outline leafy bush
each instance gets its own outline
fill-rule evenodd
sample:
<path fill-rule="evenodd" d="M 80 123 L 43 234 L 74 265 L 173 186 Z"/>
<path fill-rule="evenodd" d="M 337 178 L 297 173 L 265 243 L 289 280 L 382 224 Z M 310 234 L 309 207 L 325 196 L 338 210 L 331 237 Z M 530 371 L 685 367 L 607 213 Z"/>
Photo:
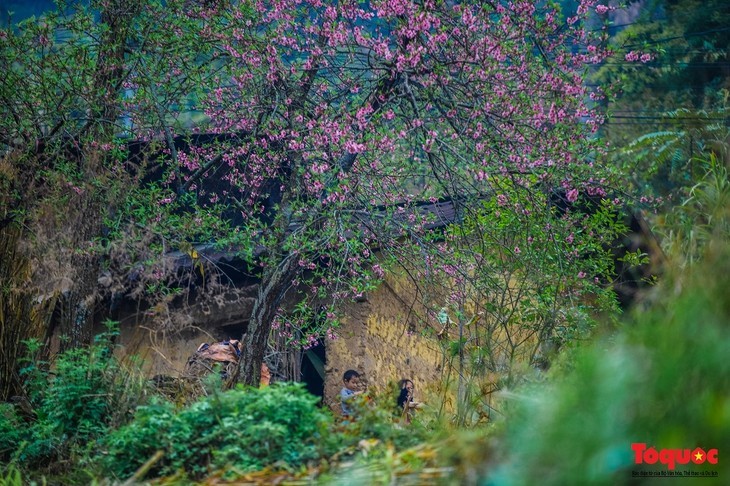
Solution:
<path fill-rule="evenodd" d="M 40 346 L 38 341 L 26 341 L 29 357 L 25 359 L 26 365 L 20 372 L 26 381 L 25 421 L 21 418 L 14 405 L 5 404 L 0 408 L 0 461 L 16 461 L 21 466 L 32 467 L 70 457 L 74 452 L 83 452 L 99 437 L 105 434 L 109 428 L 124 422 L 129 418 L 129 411 L 138 401 L 142 393 L 141 382 L 114 358 L 112 340 L 116 333 L 113 324 L 107 333 L 100 334 L 93 345 L 87 348 L 70 349 L 57 356 L 54 367 L 35 358 Z"/>
<path fill-rule="evenodd" d="M 24 429 L 26 428 L 17 414 L 14 406 L 6 403 L 0 403 L 0 461 L 7 459 L 18 447 L 22 442 L 25 434 Z"/>
<path fill-rule="evenodd" d="M 154 403 L 139 408 L 134 421 L 110 434 L 103 442 L 104 453 L 100 457 L 100 462 L 107 473 L 119 478 L 128 477 L 159 450 L 165 453 L 151 472 L 160 475 L 173 474 L 181 470 L 194 477 L 201 477 L 211 470 L 234 469 L 239 471 L 254 470 L 276 463 L 299 466 L 310 460 L 320 458 L 326 451 L 319 446 L 326 429 L 332 425 L 332 415 L 317 407 L 318 398 L 311 395 L 299 384 L 276 383 L 271 386 L 259 389 L 240 388 L 207 396 L 178 412 L 167 403 Z"/>

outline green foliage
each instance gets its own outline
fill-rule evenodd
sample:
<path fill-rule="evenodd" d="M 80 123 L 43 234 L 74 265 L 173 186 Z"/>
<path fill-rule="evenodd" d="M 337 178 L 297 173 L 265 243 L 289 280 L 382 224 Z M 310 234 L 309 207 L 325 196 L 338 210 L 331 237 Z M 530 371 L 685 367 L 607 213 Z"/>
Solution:
<path fill-rule="evenodd" d="M 630 171 L 624 175 L 629 179 L 629 188 L 638 192 L 645 200 L 655 198 L 673 198 L 680 201 L 686 196 L 689 189 L 697 180 L 701 179 L 707 166 L 706 159 L 713 156 L 725 163 L 730 162 L 730 132 L 724 122 L 728 114 L 727 106 L 710 110 L 693 110 L 681 109 L 669 111 L 662 114 L 662 130 L 646 133 L 627 142 L 616 155 L 621 164 L 630 164 Z"/>
<path fill-rule="evenodd" d="M 513 406 L 506 423 L 506 436 L 500 443 L 499 466 L 490 467 L 490 481 L 496 484 L 616 484 L 629 482 L 632 470 L 660 471 L 668 469 L 663 465 L 635 465 L 631 443 L 646 443 L 647 447 L 680 449 L 709 448 L 728 449 L 730 433 L 730 361 L 726 360 L 730 339 L 727 324 L 730 320 L 730 302 L 727 292 L 730 281 L 730 247 L 725 239 L 716 241 L 705 262 L 689 274 L 678 270 L 665 284 L 663 293 L 649 312 L 637 314 L 613 340 L 602 340 L 576 353 L 572 368 L 563 376 L 554 376 L 556 382 L 533 389 L 523 389 L 512 395 Z M 721 478 L 729 473 L 727 463 L 721 460 L 717 465 L 681 466 L 677 469 L 716 470 Z"/>
<path fill-rule="evenodd" d="M 693 246 L 694 264 L 666 268 L 664 281 L 647 304 L 636 309 L 620 328 L 586 345 L 563 350 L 549 372 L 533 383 L 511 386 L 499 393 L 501 402 L 507 404 L 491 427 L 461 431 L 440 443 L 439 460 L 454 471 L 443 484 L 475 483 L 520 485 L 539 484 L 623 484 L 631 481 L 633 470 L 659 471 L 667 469 L 663 465 L 637 466 L 630 445 L 636 442 L 659 448 L 717 448 L 721 451 L 730 447 L 730 362 L 725 358 L 730 341 L 727 324 L 730 320 L 730 300 L 726 291 L 730 284 L 730 234 L 727 230 L 727 169 L 710 159 L 708 177 L 692 191 L 692 196 L 670 217 L 681 217 L 686 230 L 704 234 L 701 245 Z M 721 459 L 719 465 L 681 466 L 676 469 L 717 471 L 720 478 L 728 474 L 728 467 Z M 672 244 L 669 263 L 686 261 L 686 247 Z M 382 456 L 380 462 L 369 467 L 380 474 L 389 470 L 392 460 Z M 644 257 L 636 253 L 624 257 L 639 263 Z M 711 481 L 703 477 L 696 484 Z"/>
<path fill-rule="evenodd" d="M 440 317 L 441 325 L 460 334 L 458 340 L 444 341 L 446 356 L 457 357 L 463 355 L 471 362 L 470 373 L 476 378 L 488 372 L 499 372 L 510 376 L 514 366 L 519 363 L 536 363 L 550 358 L 548 350 L 588 336 L 599 312 L 616 313 L 617 307 L 612 288 L 614 265 L 611 246 L 626 230 L 617 206 L 607 199 L 576 203 L 572 209 L 563 213 L 555 209 L 545 197 L 505 183 L 501 193 L 484 201 L 482 210 L 469 216 L 463 225 L 449 229 L 441 257 L 447 261 L 437 271 L 455 287 L 442 313 L 449 309 L 452 316 Z M 466 376 L 461 368 L 459 376 Z"/>
<path fill-rule="evenodd" d="M 9 457 L 18 447 L 23 441 L 26 436 L 26 426 L 18 415 L 13 405 L 5 403 L 0 403 L 0 460 Z"/>
<path fill-rule="evenodd" d="M 322 456 L 325 452 L 320 445 L 327 434 L 325 430 L 333 424 L 331 415 L 317 407 L 318 398 L 311 395 L 299 384 L 276 383 L 271 386 L 258 389 L 240 388 L 208 396 L 177 412 L 169 403 L 155 402 L 139 408 L 133 422 L 112 432 L 102 442 L 103 453 L 99 460 L 107 474 L 120 478 L 128 477 L 160 449 L 165 454 L 151 472 L 158 475 L 174 474 L 181 470 L 192 477 L 201 477 L 212 470 L 225 469 L 236 471 L 254 470 L 276 463 L 296 467 Z"/>
<path fill-rule="evenodd" d="M 337 448 L 341 449 L 354 446 L 362 439 L 379 442 L 399 450 L 415 446 L 425 441 L 431 432 L 430 428 L 434 424 L 430 413 L 420 409 L 415 415 L 411 424 L 405 424 L 401 412 L 396 405 L 396 400 L 399 390 L 394 382 L 388 391 L 381 394 L 371 394 L 355 397 L 352 401 L 352 406 L 356 413 L 356 419 L 345 423 L 341 436 L 331 438 L 337 442 Z"/>
<path fill-rule="evenodd" d="M 23 482 L 22 472 L 18 468 L 13 465 L 10 465 L 2 471 L 0 471 L 0 486 L 22 486 L 27 483 Z"/>
<path fill-rule="evenodd" d="M 617 97 L 604 104 L 610 116 L 600 132 L 614 150 L 609 154 L 610 165 L 622 172 L 628 192 L 643 200 L 657 198 L 682 200 L 688 189 L 702 173 L 694 162 L 694 157 L 707 157 L 711 152 L 728 161 L 728 131 L 726 126 L 729 84 L 725 70 L 728 60 L 730 39 L 727 28 L 730 15 L 724 0 L 652 0 L 644 2 L 632 2 L 631 15 L 639 15 L 622 28 L 618 26 L 607 42 L 614 54 L 594 72 L 592 81 L 600 85 L 604 91 L 616 93 Z M 628 60 L 629 53 L 651 55 L 651 60 Z"/>
<path fill-rule="evenodd" d="M 614 53 L 595 74 L 594 79 L 605 85 L 617 82 L 622 92 L 634 99 L 649 102 L 673 100 L 681 106 L 700 108 L 706 102 L 710 101 L 718 89 L 728 85 L 721 67 L 728 57 L 727 45 L 730 37 L 726 28 L 730 15 L 723 0 L 651 0 L 635 6 L 633 14 L 639 17 L 618 31 L 607 41 Z M 627 60 L 626 55 L 631 52 L 652 53 L 652 60 L 642 62 Z"/>
<path fill-rule="evenodd" d="M 676 264 L 681 267 L 697 262 L 712 241 L 727 241 L 730 237 L 730 186 L 727 167 L 712 154 L 708 159 L 698 159 L 694 162 L 705 169 L 705 174 L 689 191 L 689 196 L 662 220 L 658 223 L 658 232 L 664 236 L 663 244 L 669 253 L 677 260 Z"/>
<path fill-rule="evenodd" d="M 5 444 L 0 450 L 0 460 L 16 462 L 25 467 L 40 466 L 50 460 L 62 460 L 78 452 L 85 456 L 87 447 L 113 427 L 128 420 L 130 408 L 137 403 L 143 392 L 142 385 L 136 374 L 124 368 L 113 355 L 112 341 L 117 333 L 114 323 L 110 323 L 110 331 L 97 336 L 94 346 L 87 348 L 76 348 L 61 353 L 52 366 L 33 357 L 38 348 L 38 342 L 31 340 L 26 343 L 31 357 L 26 359 L 26 366 L 20 371 L 26 379 L 28 401 L 24 403 L 28 417 L 21 418 L 18 409 L 7 404 L 0 408 L 0 443 Z"/>
<path fill-rule="evenodd" d="M 173 425 L 175 410 L 172 404 L 153 399 L 149 404 L 139 407 L 131 423 L 113 432 L 103 440 L 104 454 L 102 461 L 104 468 L 119 477 L 128 477 L 142 464 L 153 455 L 164 442 L 160 439 L 166 436 Z"/>

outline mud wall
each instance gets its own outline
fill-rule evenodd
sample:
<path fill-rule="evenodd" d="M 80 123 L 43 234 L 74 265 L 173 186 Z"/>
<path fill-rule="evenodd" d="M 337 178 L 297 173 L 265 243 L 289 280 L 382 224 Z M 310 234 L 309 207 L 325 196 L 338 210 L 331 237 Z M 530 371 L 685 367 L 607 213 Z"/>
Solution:
<path fill-rule="evenodd" d="M 362 300 L 342 303 L 341 307 L 344 312 L 343 324 L 337 332 L 338 339 L 325 341 L 325 368 L 324 403 L 339 411 L 339 392 L 342 386 L 342 375 L 346 369 L 354 369 L 361 373 L 370 390 L 384 391 L 389 384 L 407 377 L 415 381 L 418 396 L 438 383 L 442 365 L 442 353 L 437 340 L 421 335 L 424 328 L 424 313 L 407 282 L 397 276 L 390 276 L 378 289 L 370 293 Z M 160 375 L 179 376 L 188 358 L 201 343 L 241 337 L 257 287 L 249 286 L 214 302 L 196 303 L 184 310 L 154 309 L 144 310 L 129 308 L 119 314 L 121 356 L 137 355 L 144 360 L 144 369 L 149 376 Z M 172 314 L 174 322 L 169 321 Z"/>
<path fill-rule="evenodd" d="M 370 390 L 385 391 L 388 385 L 403 378 L 410 378 L 415 382 L 417 398 L 438 384 L 442 365 L 442 353 L 438 343 L 434 338 L 424 337 L 421 332 L 424 328 L 424 316 L 414 298 L 402 279 L 390 277 L 375 291 L 369 294 L 360 302 L 350 302 L 342 305 L 346 316 L 335 340 L 326 341 L 326 373 L 324 397 L 325 404 L 339 412 L 339 393 L 342 387 L 342 374 L 350 368 L 359 372 Z"/>
<path fill-rule="evenodd" d="M 127 302 L 115 317 L 120 323 L 120 334 L 118 343 L 121 347 L 119 353 L 123 358 L 134 355 L 144 360 L 143 369 L 149 376 L 162 375 L 177 377 L 183 370 L 188 359 L 201 343 L 206 342 L 210 343 L 230 339 L 240 339 L 245 329 L 247 319 L 251 312 L 257 285 L 247 285 L 198 300 L 187 305 L 160 305 L 147 309 L 135 307 L 133 302 Z M 104 329 L 99 326 L 96 331 L 101 333 Z"/>

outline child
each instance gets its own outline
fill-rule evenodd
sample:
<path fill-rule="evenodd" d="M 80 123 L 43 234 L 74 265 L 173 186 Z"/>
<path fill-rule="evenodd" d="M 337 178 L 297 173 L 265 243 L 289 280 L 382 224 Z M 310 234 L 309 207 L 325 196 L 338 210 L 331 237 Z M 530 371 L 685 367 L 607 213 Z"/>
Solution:
<path fill-rule="evenodd" d="M 356 370 L 347 370 L 343 376 L 343 380 L 344 386 L 341 391 L 341 407 L 343 416 L 348 417 L 354 415 L 354 413 L 350 402 L 354 396 L 364 393 L 358 390 L 358 382 L 360 375 Z"/>
<path fill-rule="evenodd" d="M 409 423 L 411 422 L 413 410 L 417 408 L 421 408 L 423 404 L 419 402 L 414 401 L 413 397 L 414 385 L 410 379 L 402 379 L 400 383 L 401 390 L 397 400 L 397 405 L 399 412 L 404 416 L 405 423 Z"/>

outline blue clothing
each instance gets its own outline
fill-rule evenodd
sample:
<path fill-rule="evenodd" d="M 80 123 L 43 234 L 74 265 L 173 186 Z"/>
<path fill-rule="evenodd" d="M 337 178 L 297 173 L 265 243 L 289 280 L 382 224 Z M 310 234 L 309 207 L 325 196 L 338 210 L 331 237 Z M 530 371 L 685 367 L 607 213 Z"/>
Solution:
<path fill-rule="evenodd" d="M 341 399 L 341 406 L 343 415 L 348 416 L 353 415 L 353 411 L 351 407 L 348 403 L 355 394 L 356 392 L 345 387 L 340 391 Z"/>

